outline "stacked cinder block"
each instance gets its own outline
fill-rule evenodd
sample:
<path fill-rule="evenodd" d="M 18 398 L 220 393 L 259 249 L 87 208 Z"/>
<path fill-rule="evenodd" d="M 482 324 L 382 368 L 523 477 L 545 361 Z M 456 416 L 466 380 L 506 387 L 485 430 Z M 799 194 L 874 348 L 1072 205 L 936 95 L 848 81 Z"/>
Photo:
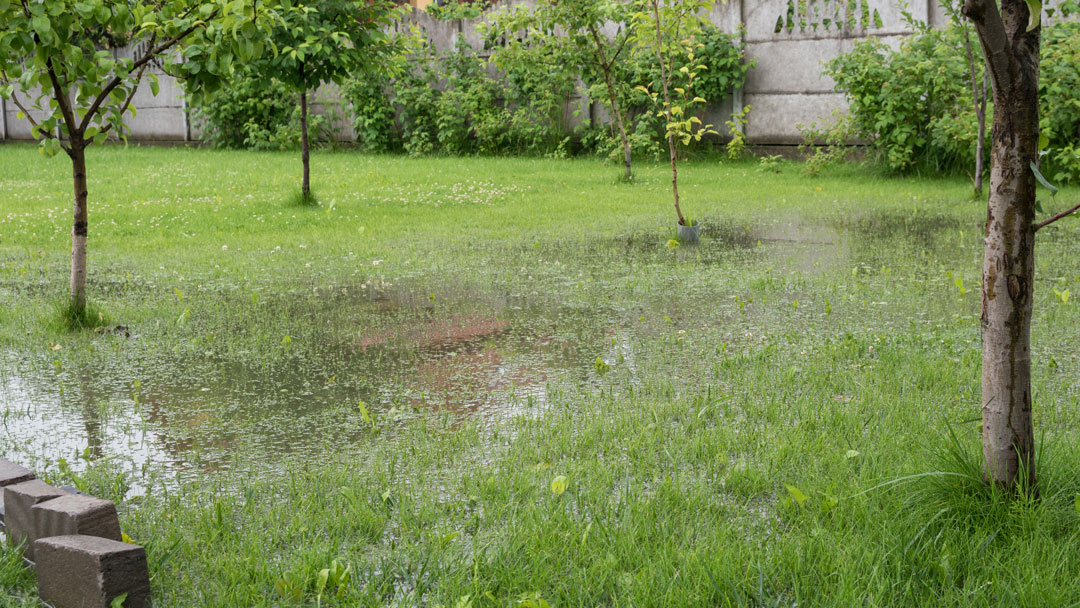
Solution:
<path fill-rule="evenodd" d="M 55 608 L 108 608 L 115 597 L 126 594 L 123 604 L 126 608 L 141 608 L 150 605 L 150 584 L 144 547 L 122 542 L 116 507 L 112 502 L 54 487 L 36 479 L 31 471 L 0 458 L 0 487 L 3 501 L 0 505 L 0 522 L 13 544 L 22 545 L 25 557 L 35 565 L 41 599 Z"/>

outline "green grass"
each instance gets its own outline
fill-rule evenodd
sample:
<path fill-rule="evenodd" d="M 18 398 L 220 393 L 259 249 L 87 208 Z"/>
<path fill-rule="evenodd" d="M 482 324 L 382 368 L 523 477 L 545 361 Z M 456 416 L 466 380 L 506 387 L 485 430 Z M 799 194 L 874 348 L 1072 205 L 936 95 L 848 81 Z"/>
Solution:
<path fill-rule="evenodd" d="M 308 208 L 293 203 L 300 166 L 296 155 L 139 148 L 94 150 L 90 161 L 90 298 L 109 325 L 95 331 L 67 331 L 54 323 L 67 286 L 70 171 L 61 159 L 44 161 L 31 146 L 0 146 L 0 403 L 5 410 L 0 454 L 121 503 L 124 531 L 147 546 L 157 606 L 315 606 L 318 574 L 335 562 L 352 567 L 349 585 L 324 589 L 322 606 L 363 606 L 570 606 L 1063 606 L 1080 604 L 1080 448 L 1076 441 L 1080 322 L 1077 300 L 1054 294 L 1080 283 L 1080 227 L 1067 220 L 1039 235 L 1033 348 L 1035 417 L 1040 446 L 1040 501 L 1009 500 L 978 480 L 979 350 L 978 292 L 984 207 L 961 179 L 892 178 L 855 165 L 807 180 L 792 163 L 765 174 L 754 164 L 685 163 L 679 174 L 684 208 L 704 226 L 701 246 L 668 246 L 676 231 L 665 166 L 639 164 L 634 184 L 620 182 L 620 168 L 585 159 L 417 159 L 337 153 L 315 155 L 312 178 L 321 205 Z M 0 605 L 32 606 L 33 582 L 7 548 L 0 555 Z M 75 449 L 63 450 L 24 431 L 51 412 L 74 425 Z M 151 455 L 143 464 L 129 444 L 141 440 Z M 1058 195 L 1061 207 L 1080 193 L 1071 189 Z M 568 484 L 560 495 L 551 486 L 560 475 Z"/>

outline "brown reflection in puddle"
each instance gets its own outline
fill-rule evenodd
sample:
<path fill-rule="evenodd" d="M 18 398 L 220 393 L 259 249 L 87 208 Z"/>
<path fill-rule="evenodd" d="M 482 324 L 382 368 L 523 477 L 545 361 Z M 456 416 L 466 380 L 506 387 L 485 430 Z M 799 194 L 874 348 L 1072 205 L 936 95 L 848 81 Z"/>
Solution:
<path fill-rule="evenodd" d="M 499 319 L 476 316 L 465 316 L 446 319 L 433 319 L 425 321 L 418 326 L 401 329 L 388 329 L 366 334 L 356 342 L 364 350 L 371 346 L 385 345 L 391 342 L 398 342 L 407 345 L 430 345 L 439 343 L 472 340 L 496 335 L 506 332 L 509 326 L 507 322 Z"/>

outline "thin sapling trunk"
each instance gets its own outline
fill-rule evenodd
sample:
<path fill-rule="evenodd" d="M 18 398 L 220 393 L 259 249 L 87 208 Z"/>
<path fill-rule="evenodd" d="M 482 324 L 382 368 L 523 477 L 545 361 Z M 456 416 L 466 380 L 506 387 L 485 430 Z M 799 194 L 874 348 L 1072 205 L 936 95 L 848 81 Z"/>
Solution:
<path fill-rule="evenodd" d="M 652 0 L 652 6 L 657 38 L 656 48 L 661 74 L 661 81 L 665 102 L 665 113 L 668 124 L 672 123 L 671 100 L 669 89 L 669 74 L 662 50 L 663 35 L 662 34 L 658 0 Z M 674 205 L 680 225 L 687 225 L 681 212 L 677 180 L 678 176 L 676 163 L 677 155 L 674 134 L 668 129 L 667 137 L 672 175 L 672 186 L 674 201 Z"/>
<path fill-rule="evenodd" d="M 302 174 L 302 195 L 304 202 L 308 202 L 310 198 L 310 158 L 308 134 L 308 110 L 306 89 L 300 93 L 300 102 L 301 112 L 300 116 L 301 128 L 302 163 L 303 167 Z"/>
<path fill-rule="evenodd" d="M 604 74 L 606 87 L 608 92 L 610 104 L 619 133 L 624 153 L 624 178 L 629 182 L 632 178 L 632 151 L 625 127 L 623 116 L 619 106 L 617 92 L 612 78 L 611 69 L 615 59 L 608 60 L 599 33 L 595 25 L 589 24 L 589 30 L 600 58 L 600 67 Z"/>
<path fill-rule="evenodd" d="M 981 195 L 983 187 L 986 123 L 987 91 L 987 72 L 983 74 L 982 88 L 981 95 L 978 86 L 975 58 L 970 39 L 968 28 L 964 25 L 964 38 L 970 75 L 970 81 L 973 98 L 973 105 L 977 120 L 977 132 L 975 166 L 975 172 L 973 178 L 974 191 L 976 195 Z"/>

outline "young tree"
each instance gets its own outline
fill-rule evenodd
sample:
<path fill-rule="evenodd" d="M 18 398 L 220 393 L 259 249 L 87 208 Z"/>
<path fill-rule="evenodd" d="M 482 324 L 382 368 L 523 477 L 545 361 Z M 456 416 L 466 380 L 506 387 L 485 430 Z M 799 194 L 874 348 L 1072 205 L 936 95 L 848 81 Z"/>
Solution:
<path fill-rule="evenodd" d="M 706 68 L 695 63 L 695 50 L 699 45 L 693 41 L 694 34 L 701 30 L 703 21 L 701 15 L 713 7 L 713 0 L 636 0 L 635 11 L 632 16 L 635 32 L 633 41 L 639 44 L 640 52 L 654 53 L 659 63 L 662 103 L 659 98 L 660 94 L 641 87 L 653 100 L 666 120 L 666 137 L 669 149 L 674 203 L 679 225 L 689 225 L 681 210 L 678 183 L 676 139 L 681 139 L 685 145 L 692 140 L 700 140 L 705 133 L 716 133 L 690 113 L 691 106 L 705 103 L 705 99 L 689 96 L 696 72 Z M 685 87 L 674 88 L 672 67 L 666 59 L 680 52 L 688 56 L 689 64 L 678 69 L 689 78 Z M 673 88 L 678 97 L 672 95 Z"/>
<path fill-rule="evenodd" d="M 86 306 L 86 265 L 88 222 L 88 188 L 86 148 L 103 143 L 109 135 L 124 138 L 125 119 L 136 114 L 131 100 L 145 75 L 154 94 L 159 90 L 155 75 L 146 73 L 152 62 L 164 64 L 166 71 L 191 78 L 206 88 L 215 87 L 230 70 L 234 58 L 244 62 L 262 53 L 264 28 L 274 17 L 274 11 L 259 7 L 256 0 L 132 0 L 119 4 L 97 0 L 0 0 L 0 94 L 14 102 L 47 156 L 64 151 L 72 161 L 74 191 L 70 299 L 71 314 L 82 317 Z M 112 51 L 125 46 L 135 51 L 133 58 L 117 58 Z"/>
<path fill-rule="evenodd" d="M 981 79 L 981 91 L 979 84 L 980 79 L 977 74 L 979 61 L 976 57 L 971 43 L 970 32 L 967 23 L 960 13 L 960 7 L 952 0 L 941 0 L 940 4 L 945 11 L 954 26 L 960 28 L 965 49 L 972 94 L 972 105 L 976 116 L 977 126 L 975 162 L 974 174 L 972 178 L 975 195 L 981 195 L 983 186 L 988 90 L 989 73 L 983 69 Z"/>
<path fill-rule="evenodd" d="M 973 22 L 984 53 L 994 98 L 992 155 L 982 281 L 982 402 L 984 473 L 989 483 L 1011 490 L 1020 486 L 1032 492 L 1036 489 L 1031 391 L 1030 333 L 1034 277 L 1035 232 L 1077 210 L 1078 206 L 1044 221 L 1036 223 L 1036 166 L 1039 144 L 1039 92 L 1041 3 L 1037 0 L 999 0 L 974 0 L 966 0 L 961 12 Z"/>
<path fill-rule="evenodd" d="M 389 29 L 400 6 L 392 0 L 304 0 L 287 9 L 272 31 L 271 40 L 279 52 L 267 55 L 249 66 L 252 73 L 276 78 L 293 88 L 299 96 L 301 129 L 302 195 L 305 201 L 310 201 L 310 150 L 308 132 L 308 94 L 326 83 L 342 84 L 347 77 L 377 69 L 384 64 L 380 60 L 397 47 Z"/>
<path fill-rule="evenodd" d="M 622 0 L 539 0 L 534 7 L 518 6 L 491 15 L 491 23 L 486 26 L 490 38 L 503 38 L 492 41 L 495 48 L 491 60 L 502 68 L 509 58 L 521 55 L 525 46 L 531 49 L 545 70 L 571 73 L 574 80 L 579 74 L 588 85 L 593 79 L 602 81 L 607 97 L 603 102 L 608 109 L 619 134 L 623 150 L 625 179 L 632 179 L 632 152 L 620 99 L 618 66 L 628 45 L 630 30 L 626 27 L 630 5 Z M 617 29 L 611 37 L 604 31 L 610 24 Z"/>

